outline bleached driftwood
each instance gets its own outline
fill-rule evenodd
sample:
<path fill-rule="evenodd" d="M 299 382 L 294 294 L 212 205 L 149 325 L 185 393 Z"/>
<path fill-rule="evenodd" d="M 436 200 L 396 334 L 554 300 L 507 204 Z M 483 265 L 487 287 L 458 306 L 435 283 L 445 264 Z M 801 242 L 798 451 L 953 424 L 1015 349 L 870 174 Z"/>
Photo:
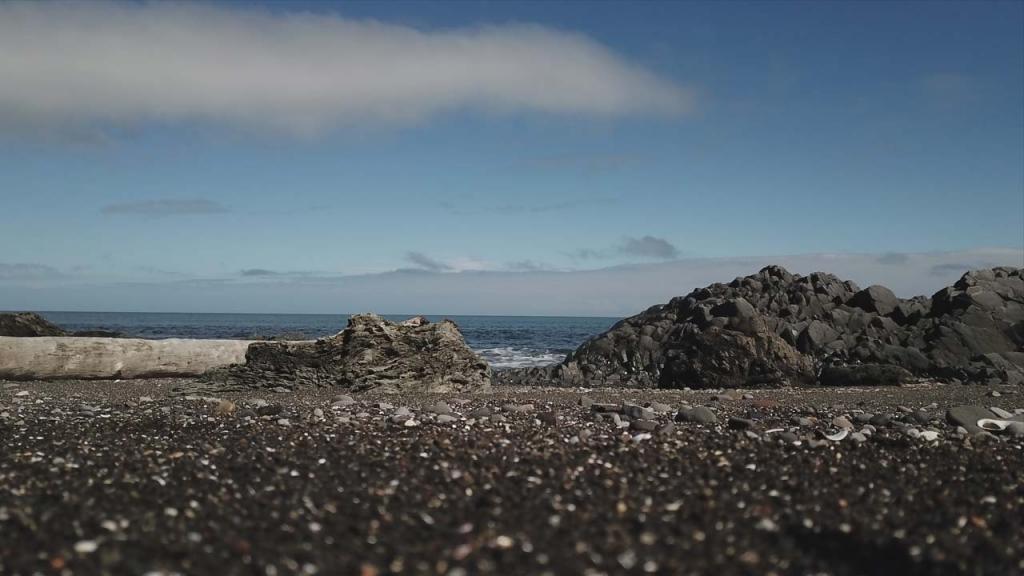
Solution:
<path fill-rule="evenodd" d="M 0 337 L 0 379 L 34 380 L 139 378 L 150 377 L 186 377 L 199 375 L 209 369 L 234 363 L 244 363 L 246 350 L 251 341 L 178 339 L 154 340 L 119 338 L 77 337 Z"/>

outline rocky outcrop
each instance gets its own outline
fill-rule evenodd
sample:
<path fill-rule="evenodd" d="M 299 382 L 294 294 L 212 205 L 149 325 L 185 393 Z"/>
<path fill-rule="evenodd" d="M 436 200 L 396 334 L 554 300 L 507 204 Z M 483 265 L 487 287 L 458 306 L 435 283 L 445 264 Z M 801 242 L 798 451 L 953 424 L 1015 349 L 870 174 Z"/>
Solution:
<path fill-rule="evenodd" d="M 1024 385 L 1024 279 L 1021 268 L 997 268 L 966 273 L 957 283 L 927 298 L 900 299 L 882 285 L 865 288 L 822 272 L 800 277 L 774 265 L 750 276 L 696 290 L 620 322 L 606 332 L 586 342 L 557 367 L 524 372 L 498 373 L 499 382 L 671 388 L 682 387 L 706 388 L 820 383 L 836 385 L 900 383 L 914 376 Z"/>
<path fill-rule="evenodd" d="M 491 373 L 487 363 L 469 348 L 457 326 L 449 320 L 432 324 L 420 316 L 399 324 L 393 323 L 373 314 L 361 314 L 350 318 L 347 328 L 333 336 L 315 341 L 287 342 L 270 341 L 253 343 L 248 347 L 244 363 L 213 371 L 204 376 L 205 383 L 222 389 L 243 388 L 293 388 L 301 386 L 335 386 L 358 391 L 370 390 L 389 391 L 460 392 L 486 389 L 491 383 Z"/>
<path fill-rule="evenodd" d="M 64 330 L 51 323 L 38 314 L 29 312 L 7 313 L 0 314 L 0 336 L 7 337 L 33 337 L 66 336 L 67 334 Z"/>

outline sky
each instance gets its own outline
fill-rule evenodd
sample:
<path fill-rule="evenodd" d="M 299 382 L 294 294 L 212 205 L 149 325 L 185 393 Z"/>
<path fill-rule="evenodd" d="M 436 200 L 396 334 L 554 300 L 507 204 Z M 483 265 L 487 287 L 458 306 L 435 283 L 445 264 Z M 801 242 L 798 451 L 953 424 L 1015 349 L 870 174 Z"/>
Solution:
<path fill-rule="evenodd" d="M 707 283 L 754 273 L 763 265 L 780 262 L 795 272 L 829 271 L 860 284 L 885 283 L 904 296 L 933 293 L 971 268 L 1024 264 L 1024 5 L 1018 2 L 517 3 L 506 2 L 0 3 L 0 309 L 143 311 L 597 315 L 625 316 Z"/>

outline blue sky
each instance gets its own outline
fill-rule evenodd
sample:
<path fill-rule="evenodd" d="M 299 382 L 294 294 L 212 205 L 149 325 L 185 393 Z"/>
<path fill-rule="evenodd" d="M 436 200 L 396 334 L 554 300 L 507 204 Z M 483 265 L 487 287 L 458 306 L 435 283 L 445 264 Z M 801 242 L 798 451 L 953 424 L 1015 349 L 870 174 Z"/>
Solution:
<path fill-rule="evenodd" d="M 0 86 L 0 308 L 318 312 L 372 309 L 382 312 L 623 314 L 695 287 L 707 271 L 752 273 L 742 265 L 789 259 L 795 266 L 847 268 L 857 281 L 891 283 L 907 292 L 928 292 L 957 277 L 962 266 L 1024 265 L 1024 5 L 1017 3 L 513 3 L 287 3 L 257 4 L 6 4 L 0 7 L 0 55 L 0 76 L 15 80 Z M 621 290 L 600 294 L 591 271 L 609 269 L 627 280 Z M 364 295 L 345 290 L 354 278 L 374 285 Z"/>

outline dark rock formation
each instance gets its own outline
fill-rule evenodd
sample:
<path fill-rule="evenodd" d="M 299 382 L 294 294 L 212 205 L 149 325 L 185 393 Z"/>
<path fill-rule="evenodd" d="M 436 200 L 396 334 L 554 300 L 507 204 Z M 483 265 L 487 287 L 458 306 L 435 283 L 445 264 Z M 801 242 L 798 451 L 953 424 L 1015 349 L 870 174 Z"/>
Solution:
<path fill-rule="evenodd" d="M 826 273 L 797 276 L 778 266 L 769 266 L 754 275 L 711 285 L 617 323 L 610 330 L 586 342 L 557 367 L 497 373 L 497 382 L 601 386 L 705 388 L 820 383 L 831 385 L 897 384 L 915 376 L 1024 385 L 1024 270 L 1012 268 L 997 268 L 966 273 L 957 283 L 927 298 L 900 299 L 883 286 L 861 287 Z"/>
<path fill-rule="evenodd" d="M 21 313 L 6 313 L 0 314 L 0 336 L 25 337 L 66 336 L 67 334 L 64 330 L 51 323 L 36 313 L 25 312 Z"/>
<path fill-rule="evenodd" d="M 488 388 L 492 376 L 488 365 L 467 346 L 457 326 L 451 321 L 429 323 L 425 318 L 417 317 L 400 324 L 393 323 L 373 314 L 351 316 L 347 328 L 334 336 L 314 341 L 291 342 L 281 341 L 256 342 L 247 347 L 246 363 L 212 371 L 204 377 L 205 382 L 219 389 L 311 386 L 336 386 L 358 391 L 364 390 L 438 392 L 471 391 Z"/>

